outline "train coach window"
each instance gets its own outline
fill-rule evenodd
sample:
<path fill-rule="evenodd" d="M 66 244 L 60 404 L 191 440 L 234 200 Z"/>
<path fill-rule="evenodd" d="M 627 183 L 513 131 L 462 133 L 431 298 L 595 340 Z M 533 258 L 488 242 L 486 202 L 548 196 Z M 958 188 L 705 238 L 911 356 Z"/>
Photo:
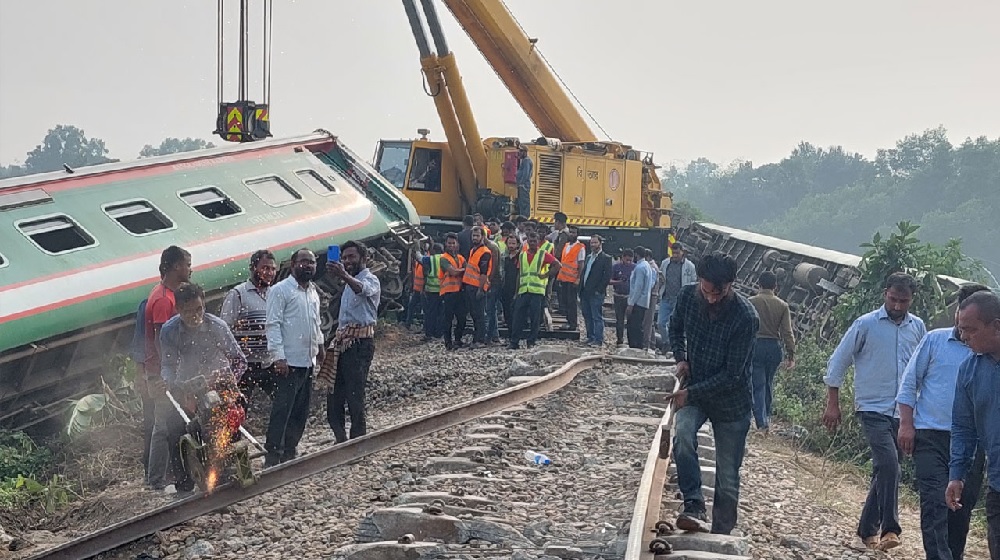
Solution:
<path fill-rule="evenodd" d="M 17 222 L 18 229 L 44 251 L 51 254 L 60 254 L 91 246 L 96 245 L 95 239 L 70 217 L 65 215 L 57 215 L 41 218 Z"/>
<path fill-rule="evenodd" d="M 241 213 L 242 209 L 231 199 L 220 190 L 214 187 L 207 187 L 179 193 L 180 198 L 186 203 L 206 218 L 212 220 L 223 218 Z"/>
<path fill-rule="evenodd" d="M 267 204 L 273 206 L 281 206 L 293 203 L 302 199 L 301 195 L 279 177 L 274 175 L 244 180 L 244 184 L 253 192 Z"/>
<path fill-rule="evenodd" d="M 314 170 L 309 169 L 305 170 L 300 170 L 295 172 L 297 177 L 311 190 L 318 194 L 323 196 L 339 192 L 336 186 L 328 179 L 323 177 Z"/>
<path fill-rule="evenodd" d="M 9 264 L 8 263 L 2 254 L 0 254 L 0 268 L 3 268 L 7 266 Z"/>
<path fill-rule="evenodd" d="M 144 235 L 173 228 L 175 224 L 149 202 L 142 200 L 133 201 L 110 204 L 104 206 L 104 212 L 130 233 L 137 235 Z"/>

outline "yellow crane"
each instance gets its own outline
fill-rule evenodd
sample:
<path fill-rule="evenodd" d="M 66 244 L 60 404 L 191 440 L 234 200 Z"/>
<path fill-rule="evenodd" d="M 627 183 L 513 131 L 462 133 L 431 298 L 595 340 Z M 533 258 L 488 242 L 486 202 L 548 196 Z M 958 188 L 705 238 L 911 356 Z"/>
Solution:
<path fill-rule="evenodd" d="M 558 210 L 591 233 L 630 229 L 630 243 L 641 243 L 665 253 L 671 225 L 672 195 L 663 192 L 652 156 L 620 142 L 599 139 L 535 47 L 536 40 L 528 37 L 501 0 L 442 0 L 538 130 L 542 137 L 525 141 L 509 136 L 482 138 L 453 53 L 449 48 L 432 0 L 408 0 L 402 0 L 417 45 L 427 93 L 433 98 L 444 132 L 444 143 L 427 139 L 428 130 L 417 131 L 422 137 L 412 140 L 381 140 L 376 153 L 376 168 L 410 198 L 421 216 L 451 222 L 471 213 L 502 217 L 510 215 L 518 192 L 514 181 L 518 162 L 518 150 L 523 146 L 534 164 L 529 217 L 549 223 Z M 434 50 L 423 25 L 433 40 Z"/>

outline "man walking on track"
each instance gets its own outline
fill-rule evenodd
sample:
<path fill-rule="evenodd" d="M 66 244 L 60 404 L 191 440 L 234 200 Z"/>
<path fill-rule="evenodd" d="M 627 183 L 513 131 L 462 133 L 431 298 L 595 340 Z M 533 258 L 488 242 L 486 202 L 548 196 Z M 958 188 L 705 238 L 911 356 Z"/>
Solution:
<path fill-rule="evenodd" d="M 962 363 L 959 371 L 953 407 L 951 446 L 950 479 L 946 492 L 946 498 L 949 508 L 954 511 L 973 507 L 963 501 L 964 488 L 977 444 L 981 445 L 986 453 L 988 488 L 985 503 L 987 523 L 987 538 L 992 560 L 1000 560 L 1000 407 L 997 400 L 1000 395 L 1000 298 L 992 292 L 980 291 L 969 296 L 959 307 L 958 327 L 964 341 L 975 354 Z"/>
<path fill-rule="evenodd" d="M 972 470 L 968 474 L 961 498 L 964 508 L 950 512 L 944 496 L 949 479 L 949 470 L 952 412 L 959 369 L 964 361 L 975 354 L 962 340 L 957 326 L 931 330 L 920 342 L 905 369 L 896 399 L 900 414 L 900 426 L 897 439 L 903 453 L 913 457 L 920 500 L 922 541 L 927 560 L 963 560 L 971 516 L 982 485 L 985 457 L 982 447 L 977 450 Z M 961 286 L 958 295 L 959 305 L 975 292 L 989 290 L 986 286 L 971 283 Z"/>
<path fill-rule="evenodd" d="M 603 241 L 601 237 L 595 234 L 590 239 L 590 253 L 585 260 L 583 269 L 579 295 L 581 308 L 586 327 L 588 344 L 592 346 L 602 346 L 604 337 L 604 327 L 603 304 L 607 294 L 607 287 L 611 279 L 612 258 L 603 251 Z"/>
<path fill-rule="evenodd" d="M 753 413 L 757 429 L 766 432 L 769 428 L 769 420 L 772 409 L 772 396 L 775 374 L 783 359 L 782 343 L 785 349 L 786 366 L 789 370 L 794 367 L 794 351 L 795 343 L 788 304 L 774 294 L 777 284 L 776 275 L 770 271 L 764 271 L 758 278 L 759 292 L 748 299 L 757 311 L 760 321 L 760 328 L 756 340 L 752 367 Z"/>
<path fill-rule="evenodd" d="M 737 269 L 737 262 L 729 255 L 711 254 L 702 258 L 697 266 L 698 284 L 681 288 L 668 328 L 670 343 L 677 364 L 678 388 L 670 397 L 676 410 L 675 419 L 674 453 L 679 486 L 684 498 L 684 507 L 676 522 L 677 528 L 688 531 L 707 531 L 707 519 L 698 454 L 698 430 L 707 420 L 711 421 L 716 443 L 716 482 L 711 527 L 711 533 L 730 534 L 737 524 L 740 476 L 751 412 L 750 371 L 754 340 L 759 327 L 759 321 L 753 305 L 744 297 L 733 290 Z"/>
<path fill-rule="evenodd" d="M 843 337 L 830 359 L 824 381 L 828 387 L 828 403 L 822 420 L 831 433 L 839 426 L 841 419 L 839 390 L 851 365 L 855 366 L 854 385 L 856 414 L 872 453 L 872 478 L 869 493 L 860 515 L 857 534 L 868 548 L 886 550 L 899 546 L 901 530 L 898 515 L 898 489 L 900 477 L 900 450 L 896 439 L 899 426 L 896 396 L 899 381 L 916 346 L 927 332 L 921 318 L 908 313 L 917 285 L 913 277 L 900 271 L 889 276 L 885 284 L 883 306 L 856 319 Z"/>

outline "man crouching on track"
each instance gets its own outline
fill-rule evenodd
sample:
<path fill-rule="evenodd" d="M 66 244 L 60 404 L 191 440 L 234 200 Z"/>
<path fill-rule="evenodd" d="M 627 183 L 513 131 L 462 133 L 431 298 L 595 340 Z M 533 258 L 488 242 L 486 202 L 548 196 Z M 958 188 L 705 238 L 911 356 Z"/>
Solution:
<path fill-rule="evenodd" d="M 684 498 L 684 509 L 677 519 L 676 528 L 687 531 L 707 531 L 708 527 L 698 454 L 698 430 L 707 420 L 711 421 L 715 439 L 717 474 L 711 528 L 711 533 L 730 534 L 737 521 L 741 468 L 750 421 L 752 399 L 750 382 L 753 347 L 759 326 L 759 319 L 754 307 L 747 299 L 733 290 L 738 265 L 731 256 L 716 253 L 702 258 L 696 268 L 698 283 L 682 287 L 669 323 L 669 339 L 677 363 L 678 389 L 670 397 L 675 407 L 674 453 L 679 486 Z"/>
<path fill-rule="evenodd" d="M 315 254 L 306 248 L 295 251 L 292 256 L 292 274 L 272 287 L 268 293 L 266 319 L 266 338 L 276 374 L 275 389 L 265 445 L 266 452 L 265 468 L 296 458 L 298 444 L 304 432 L 309 412 L 312 372 L 316 362 L 322 363 L 325 356 L 324 339 L 321 329 L 320 300 L 317 288 L 313 282 L 317 266 Z"/>
<path fill-rule="evenodd" d="M 345 282 L 338 318 L 338 328 L 316 381 L 316 389 L 323 392 L 332 389 L 327 398 L 327 418 L 338 444 L 347 440 L 345 409 L 345 404 L 351 416 L 350 439 L 366 435 L 365 390 L 368 374 L 375 352 L 374 335 L 381 290 L 380 281 L 366 266 L 368 248 L 360 242 L 349 241 L 341 246 L 341 262 L 326 262 L 327 271 Z"/>
<path fill-rule="evenodd" d="M 204 292 L 198 284 L 186 283 L 179 286 L 174 295 L 177 314 L 165 323 L 160 333 L 161 363 L 161 375 L 170 393 L 178 403 L 190 413 L 194 409 L 192 401 L 199 396 L 191 392 L 190 383 L 209 372 L 222 372 L 216 375 L 232 375 L 238 380 L 246 369 L 246 360 L 227 324 L 216 316 L 205 313 Z M 176 447 L 179 439 L 185 429 L 184 422 L 176 409 L 171 405 L 162 416 L 157 406 L 157 423 L 155 430 L 165 429 L 171 447 Z M 180 492 L 192 490 L 194 483 L 185 473 L 175 473 L 178 477 L 174 488 Z M 219 378 L 206 380 L 209 387 L 214 387 Z"/>

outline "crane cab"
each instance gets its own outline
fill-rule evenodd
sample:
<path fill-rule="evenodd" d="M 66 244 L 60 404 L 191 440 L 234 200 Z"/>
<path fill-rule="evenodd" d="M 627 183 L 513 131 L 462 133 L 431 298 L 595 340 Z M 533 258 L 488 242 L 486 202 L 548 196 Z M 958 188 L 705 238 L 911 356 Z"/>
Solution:
<path fill-rule="evenodd" d="M 460 219 L 463 214 L 463 201 L 451 152 L 446 142 L 436 142 L 423 139 L 416 140 L 380 140 L 376 151 L 374 163 L 378 172 L 398 189 L 412 202 L 420 216 L 438 219 Z"/>

